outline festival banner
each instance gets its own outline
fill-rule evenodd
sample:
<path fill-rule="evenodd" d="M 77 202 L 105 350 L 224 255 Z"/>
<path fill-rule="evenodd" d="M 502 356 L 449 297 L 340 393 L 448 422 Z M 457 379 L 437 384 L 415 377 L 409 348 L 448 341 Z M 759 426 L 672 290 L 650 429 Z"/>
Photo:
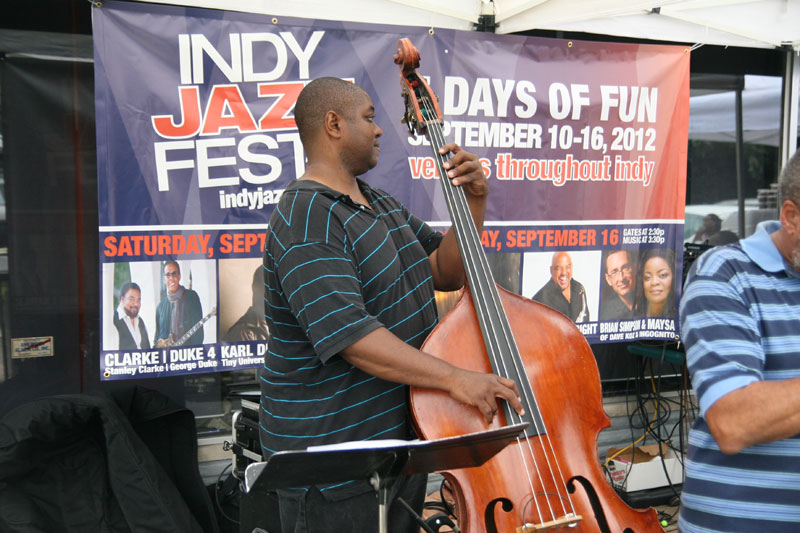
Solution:
<path fill-rule="evenodd" d="M 478 155 L 492 188 L 482 240 L 499 285 L 570 315 L 590 343 L 675 338 L 680 287 L 689 108 L 689 49 L 679 46 L 576 41 L 427 28 L 374 25 L 260 15 L 109 0 L 93 10 L 101 270 L 101 380 L 225 371 L 260 366 L 267 345 L 260 266 L 267 223 L 286 186 L 305 172 L 304 154 L 292 113 L 298 94 L 311 79 L 330 75 L 355 82 L 371 96 L 382 131 L 380 164 L 362 178 L 395 196 L 415 214 L 443 232 L 451 225 L 427 140 L 410 135 L 401 120 L 404 110 L 398 68 L 392 61 L 399 39 L 408 37 L 421 53 L 420 69 L 441 102 L 445 138 Z"/>

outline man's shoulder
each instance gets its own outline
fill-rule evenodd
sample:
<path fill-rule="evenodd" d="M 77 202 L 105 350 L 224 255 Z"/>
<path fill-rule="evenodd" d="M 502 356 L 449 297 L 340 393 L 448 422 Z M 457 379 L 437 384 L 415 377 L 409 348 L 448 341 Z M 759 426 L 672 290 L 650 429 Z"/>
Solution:
<path fill-rule="evenodd" d="M 279 201 L 278 206 L 297 206 L 297 203 L 321 202 L 333 204 L 340 200 L 343 195 L 339 192 L 321 183 L 311 180 L 295 180 L 286 189 Z"/>
<path fill-rule="evenodd" d="M 362 182 L 363 186 L 362 191 L 365 189 L 370 192 L 373 197 L 378 201 L 385 202 L 402 206 L 402 203 L 398 200 L 390 193 L 382 189 L 371 186 Z"/>
<path fill-rule="evenodd" d="M 547 298 L 552 291 L 552 287 L 553 285 L 552 280 L 548 280 L 534 295 L 532 298 L 534 300 L 540 301 L 543 299 Z"/>
<path fill-rule="evenodd" d="M 298 231 L 302 234 L 306 233 L 305 228 L 313 224 L 327 223 L 331 213 L 335 216 L 339 209 L 350 210 L 346 207 L 341 194 L 328 188 L 321 184 L 304 180 L 297 180 L 283 195 L 270 217 L 269 225 L 271 232 L 275 232 L 281 235 Z"/>
<path fill-rule="evenodd" d="M 199 295 L 195 290 L 191 289 L 186 289 L 186 290 L 183 296 L 184 300 L 189 301 L 194 301 L 199 302 L 200 299 Z"/>
<path fill-rule="evenodd" d="M 751 259 L 737 243 L 712 248 L 701 255 L 693 264 L 691 270 L 692 277 L 703 276 L 713 276 L 729 272 L 740 271 L 743 266 L 747 267 L 753 263 Z"/>
<path fill-rule="evenodd" d="M 772 275 L 762 269 L 756 261 L 755 262 L 738 243 L 713 248 L 700 256 L 692 266 L 688 274 L 681 302 L 681 314 L 688 315 L 697 310 L 702 310 L 713 300 L 718 305 L 728 305 L 727 301 L 750 299 L 744 294 L 749 293 L 749 289 L 756 288 L 758 293 L 763 294 L 762 289 L 772 284 L 765 284 L 765 275 Z"/>
<path fill-rule="evenodd" d="M 603 298 L 600 304 L 600 311 L 599 315 L 601 320 L 627 319 L 632 317 L 632 312 L 623 301 L 616 293 L 613 293 Z"/>

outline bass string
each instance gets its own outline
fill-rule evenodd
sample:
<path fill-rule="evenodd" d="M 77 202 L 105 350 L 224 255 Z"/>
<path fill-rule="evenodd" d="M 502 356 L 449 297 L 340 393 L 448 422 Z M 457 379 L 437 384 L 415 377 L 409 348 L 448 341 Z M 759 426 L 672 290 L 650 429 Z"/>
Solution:
<path fill-rule="evenodd" d="M 450 184 L 449 180 L 442 180 L 445 196 L 452 215 L 457 237 L 462 248 L 470 257 L 470 262 L 480 271 L 470 277 L 470 286 L 474 296 L 481 305 L 476 306 L 484 319 L 481 323 L 491 330 L 487 336 L 487 348 L 497 368 L 502 367 L 508 377 L 508 368 L 506 359 L 510 359 L 521 382 L 524 377 L 524 384 L 518 383 L 525 405 L 529 412 L 533 413 L 530 395 L 537 406 L 534 392 L 530 388 L 526 370 L 522 362 L 498 293 L 494 285 L 488 263 L 477 235 L 477 230 L 472 222 L 468 205 L 463 190 Z M 564 506 L 564 500 L 568 501 L 574 515 L 575 511 L 565 483 L 559 462 L 548 433 L 539 431 L 537 419 L 533 417 L 533 422 L 539 432 L 546 440 L 550 453 L 542 446 L 550 476 L 558 491 L 563 513 L 567 515 L 567 510 Z M 444 136 L 435 109 L 425 96 L 419 99 L 429 117 L 437 117 L 437 120 L 426 119 L 430 139 L 438 156 L 438 149 L 445 144 Z M 435 158 L 440 176 L 446 176 L 441 155 Z M 542 475 L 538 465 L 534 465 L 539 481 L 543 483 Z M 530 439 L 526 439 L 534 464 L 536 459 L 530 444 Z M 512 409 L 508 409 L 514 423 L 518 415 Z M 501 344 L 506 344 L 507 357 L 502 356 Z M 552 456 L 558 476 L 553 470 L 550 458 Z M 526 472 L 533 492 L 533 485 L 529 472 Z M 541 517 L 538 501 L 534 497 L 534 502 Z M 555 513 L 550 505 L 548 500 L 551 516 L 555 517 Z M 498 332 L 494 329 L 499 325 L 504 331 Z M 560 494 L 562 487 L 564 491 L 564 497 Z M 489 315 L 495 314 L 494 321 Z M 527 464 L 523 453 L 522 460 Z M 561 479 L 560 483 L 556 481 L 557 477 Z M 469 268 L 466 273 L 471 274 Z"/>
<path fill-rule="evenodd" d="M 442 179 L 443 189 L 453 220 L 454 229 L 461 249 L 469 263 L 473 265 L 474 269 L 466 269 L 473 295 L 477 302 L 476 311 L 483 317 L 479 322 L 484 333 L 485 342 L 488 353 L 494 363 L 493 367 L 503 375 L 510 377 L 506 359 L 501 356 L 498 335 L 493 331 L 494 325 L 487 315 L 489 307 L 486 303 L 485 291 L 481 288 L 485 283 L 486 275 L 492 276 L 480 255 L 475 253 L 469 239 L 466 238 L 470 229 L 475 233 L 474 224 L 467 223 L 467 216 L 462 211 L 468 212 L 462 190 L 447 185 Z M 444 138 L 438 122 L 427 123 L 430 140 L 436 154 L 436 163 L 441 177 L 445 176 L 442 158 L 438 153 L 439 148 L 444 145 Z M 518 439 L 520 457 L 523 462 L 531 494 L 536 494 L 531 474 L 531 469 L 521 447 L 522 442 Z M 544 486 L 542 472 L 535 458 L 529 440 L 527 444 L 533 462 L 535 471 L 540 483 Z M 523 394 L 523 403 L 531 414 L 532 406 L 524 388 L 520 383 L 521 394 Z M 507 412 L 511 418 L 512 423 L 516 423 L 517 414 L 509 408 Z M 429 115 L 433 111 L 426 100 L 421 99 Z M 538 502 L 534 497 L 534 502 L 540 517 L 542 513 Z M 475 269 L 485 269 L 484 276 L 478 275 Z M 547 502 L 551 516 L 555 516 L 553 509 Z M 460 195 L 462 202 L 457 202 Z"/>
<path fill-rule="evenodd" d="M 470 276 L 470 286 L 474 288 L 472 294 L 479 306 L 479 313 L 483 319 L 481 323 L 488 324 L 489 332 L 485 337 L 487 341 L 487 350 L 491 355 L 492 359 L 501 363 L 494 366 L 502 376 L 511 377 L 508 371 L 508 358 L 497 354 L 502 351 L 500 344 L 499 335 L 494 330 L 494 325 L 497 321 L 487 317 L 491 312 L 491 306 L 480 307 L 481 303 L 487 301 L 487 291 L 483 288 L 484 284 L 480 275 Z M 536 493 L 531 475 L 531 471 L 535 472 L 541 486 L 545 487 L 543 472 L 548 472 L 559 494 L 563 493 L 568 496 L 568 492 L 560 490 L 545 448 L 541 444 L 547 464 L 545 470 L 540 466 L 529 439 L 526 439 L 524 443 L 517 437 L 517 441 L 520 446 L 527 446 L 534 467 L 528 466 L 528 460 L 520 447 L 519 452 L 527 476 L 531 496 Z M 532 413 L 530 396 L 526 387 L 522 385 L 523 380 L 516 380 L 520 385 L 519 389 L 529 413 Z M 542 508 L 538 499 L 532 498 L 539 517 L 542 517 L 542 522 L 546 521 Z M 506 412 L 511 422 L 516 424 L 518 415 L 515 411 L 508 409 Z M 554 520 L 557 515 L 549 500 L 545 500 L 549 514 Z M 466 254 L 470 258 L 476 256 L 469 244 L 465 246 L 461 244 Z M 531 418 L 537 428 L 537 432 L 547 438 L 547 432 L 542 432 L 537 418 Z M 563 504 L 563 499 L 559 499 L 561 510 L 566 515 L 566 510 Z M 456 232 L 460 226 L 456 224 Z M 475 277 L 479 278 L 477 283 Z"/>
<path fill-rule="evenodd" d="M 477 310 L 485 315 L 491 312 L 493 307 L 497 317 L 504 318 L 496 301 L 489 303 L 486 294 L 491 294 L 487 280 L 491 281 L 491 273 L 484 255 L 477 251 L 474 244 L 477 240 L 477 232 L 469 217 L 468 206 L 461 190 L 453 186 L 445 188 L 445 193 L 449 202 L 452 206 L 451 211 L 454 215 L 454 224 L 459 242 L 478 270 L 484 271 L 476 274 L 470 283 L 474 297 L 484 304 Z M 488 336 L 493 358 L 498 362 L 509 375 L 505 359 L 497 355 L 500 350 L 500 335 L 491 330 Z M 429 131 L 434 133 L 433 142 L 438 144 L 437 149 L 445 143 L 437 121 L 430 124 L 430 125 Z M 484 324 L 493 329 L 498 322 L 502 325 L 502 320 L 490 320 L 489 316 L 485 316 Z M 521 387 L 521 392 L 527 396 L 527 387 Z M 525 402 L 530 410 L 531 406 L 530 400 L 526 397 Z M 471 234 L 472 239 L 461 238 L 469 233 Z M 442 161 L 439 160 L 440 172 L 445 172 L 441 167 Z M 505 339 L 513 341 L 507 334 Z M 467 274 L 473 274 L 469 270 Z M 517 361 L 511 361 L 516 365 Z"/>
<path fill-rule="evenodd" d="M 500 364 L 495 364 L 495 369 L 502 370 L 501 375 L 513 378 L 508 371 L 508 360 L 512 363 L 517 371 L 519 389 L 529 413 L 533 413 L 530 396 L 536 404 L 535 394 L 530 390 L 524 367 L 519 371 L 518 358 L 513 358 L 517 345 L 509 345 L 515 341 L 508 333 L 500 334 L 495 331 L 496 324 L 500 324 L 501 328 L 507 323 L 507 319 L 503 313 L 495 310 L 494 317 L 489 317 L 494 306 L 489 304 L 488 299 L 498 299 L 497 293 L 493 286 L 489 289 L 485 288 L 484 278 L 478 274 L 470 276 L 470 286 L 474 288 L 471 292 L 479 305 L 478 312 L 482 318 L 482 324 L 488 324 L 489 332 L 484 336 L 487 340 L 486 346 L 494 361 L 499 360 Z M 565 500 L 574 511 L 569 493 L 564 486 L 563 476 L 547 430 L 539 427 L 540 420 L 534 416 L 531 420 L 542 440 L 540 444 L 546 464 L 546 470 L 558 494 L 562 513 L 566 516 L 567 510 L 564 506 Z M 534 463 L 533 468 L 543 488 L 545 485 L 541 468 L 533 451 L 530 440 L 526 439 L 525 443 Z M 462 246 L 469 258 L 482 258 L 482 254 L 476 254 L 469 239 L 460 239 Z M 525 467 L 532 496 L 535 492 L 530 475 L 531 468 L 527 464 L 527 460 L 520 447 L 520 455 Z M 533 502 L 542 521 L 546 521 L 538 499 L 533 498 Z M 517 413 L 509 408 L 505 411 L 512 423 L 516 423 Z M 548 499 L 545 499 L 551 517 L 555 519 L 557 515 Z M 554 471 L 550 457 L 553 457 L 561 482 L 560 484 Z M 502 355 L 501 339 L 506 341 L 506 355 Z M 483 262 L 479 261 L 473 263 L 481 266 Z M 488 274 L 488 265 L 483 265 Z M 455 230 L 460 231 L 457 223 Z M 518 444 L 523 445 L 518 437 Z M 467 228 L 474 227 L 468 223 Z M 456 195 L 456 201 L 460 199 Z"/>

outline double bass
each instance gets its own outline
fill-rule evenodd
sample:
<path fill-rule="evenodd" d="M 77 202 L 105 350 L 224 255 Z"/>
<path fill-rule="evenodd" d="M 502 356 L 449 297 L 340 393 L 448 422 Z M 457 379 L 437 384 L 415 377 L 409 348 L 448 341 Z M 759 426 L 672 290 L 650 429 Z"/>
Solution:
<path fill-rule="evenodd" d="M 489 426 L 476 408 L 459 403 L 442 391 L 412 388 L 410 394 L 411 417 L 420 437 L 429 440 L 468 434 L 509 424 L 529 423 L 523 435 L 482 466 L 441 473 L 450 481 L 455 495 L 459 525 L 463 532 L 490 531 L 525 533 L 562 530 L 610 533 L 663 532 L 654 510 L 634 510 L 622 501 L 607 481 L 600 466 L 596 444 L 599 431 L 611 424 L 603 409 L 599 374 L 594 356 L 583 335 L 568 318 L 550 308 L 499 288 L 494 281 L 462 189 L 452 185 L 449 179 L 440 179 L 465 268 L 467 283 L 462 297 L 431 333 L 421 349 L 458 367 L 497 374 L 515 381 L 526 413 L 522 417 L 503 401 L 500 411 Z M 447 176 L 442 165 L 448 157 L 438 154 L 445 141 L 442 130 L 442 116 L 436 98 L 427 83 L 416 71 L 421 56 L 408 39 L 400 39 L 394 61 L 399 65 L 405 109 L 403 119 L 412 134 L 425 135 L 431 144 L 439 176 Z"/>

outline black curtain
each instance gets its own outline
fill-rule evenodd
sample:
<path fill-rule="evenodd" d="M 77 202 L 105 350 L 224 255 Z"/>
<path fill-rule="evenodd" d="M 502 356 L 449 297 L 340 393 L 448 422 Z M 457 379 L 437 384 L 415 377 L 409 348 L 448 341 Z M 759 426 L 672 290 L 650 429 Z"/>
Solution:
<path fill-rule="evenodd" d="M 3 410 L 32 398 L 53 394 L 82 392 L 82 362 L 92 352 L 96 353 L 98 322 L 98 264 L 96 163 L 92 66 L 90 62 L 39 58 L 10 54 L 2 61 L 2 115 L 8 234 L 9 290 L 7 305 L 11 338 L 53 336 L 53 357 L 13 359 L 6 353 L 5 380 L 0 387 L 0 406 Z"/>
<path fill-rule="evenodd" d="M 8 238 L 8 294 L 0 293 L 10 331 L 4 331 L 5 351 L 3 374 L 0 378 L 0 417 L 11 408 L 33 399 L 51 395 L 118 390 L 138 385 L 160 391 L 180 405 L 185 405 L 184 383 L 181 376 L 167 378 L 101 382 L 99 369 L 100 291 L 98 208 L 93 63 L 88 59 L 55 59 L 50 57 L 12 53 L 0 60 L 1 107 Z M 12 359 L 9 351 L 11 338 L 53 336 L 53 357 Z M 84 42 L 81 56 L 87 56 Z"/>

